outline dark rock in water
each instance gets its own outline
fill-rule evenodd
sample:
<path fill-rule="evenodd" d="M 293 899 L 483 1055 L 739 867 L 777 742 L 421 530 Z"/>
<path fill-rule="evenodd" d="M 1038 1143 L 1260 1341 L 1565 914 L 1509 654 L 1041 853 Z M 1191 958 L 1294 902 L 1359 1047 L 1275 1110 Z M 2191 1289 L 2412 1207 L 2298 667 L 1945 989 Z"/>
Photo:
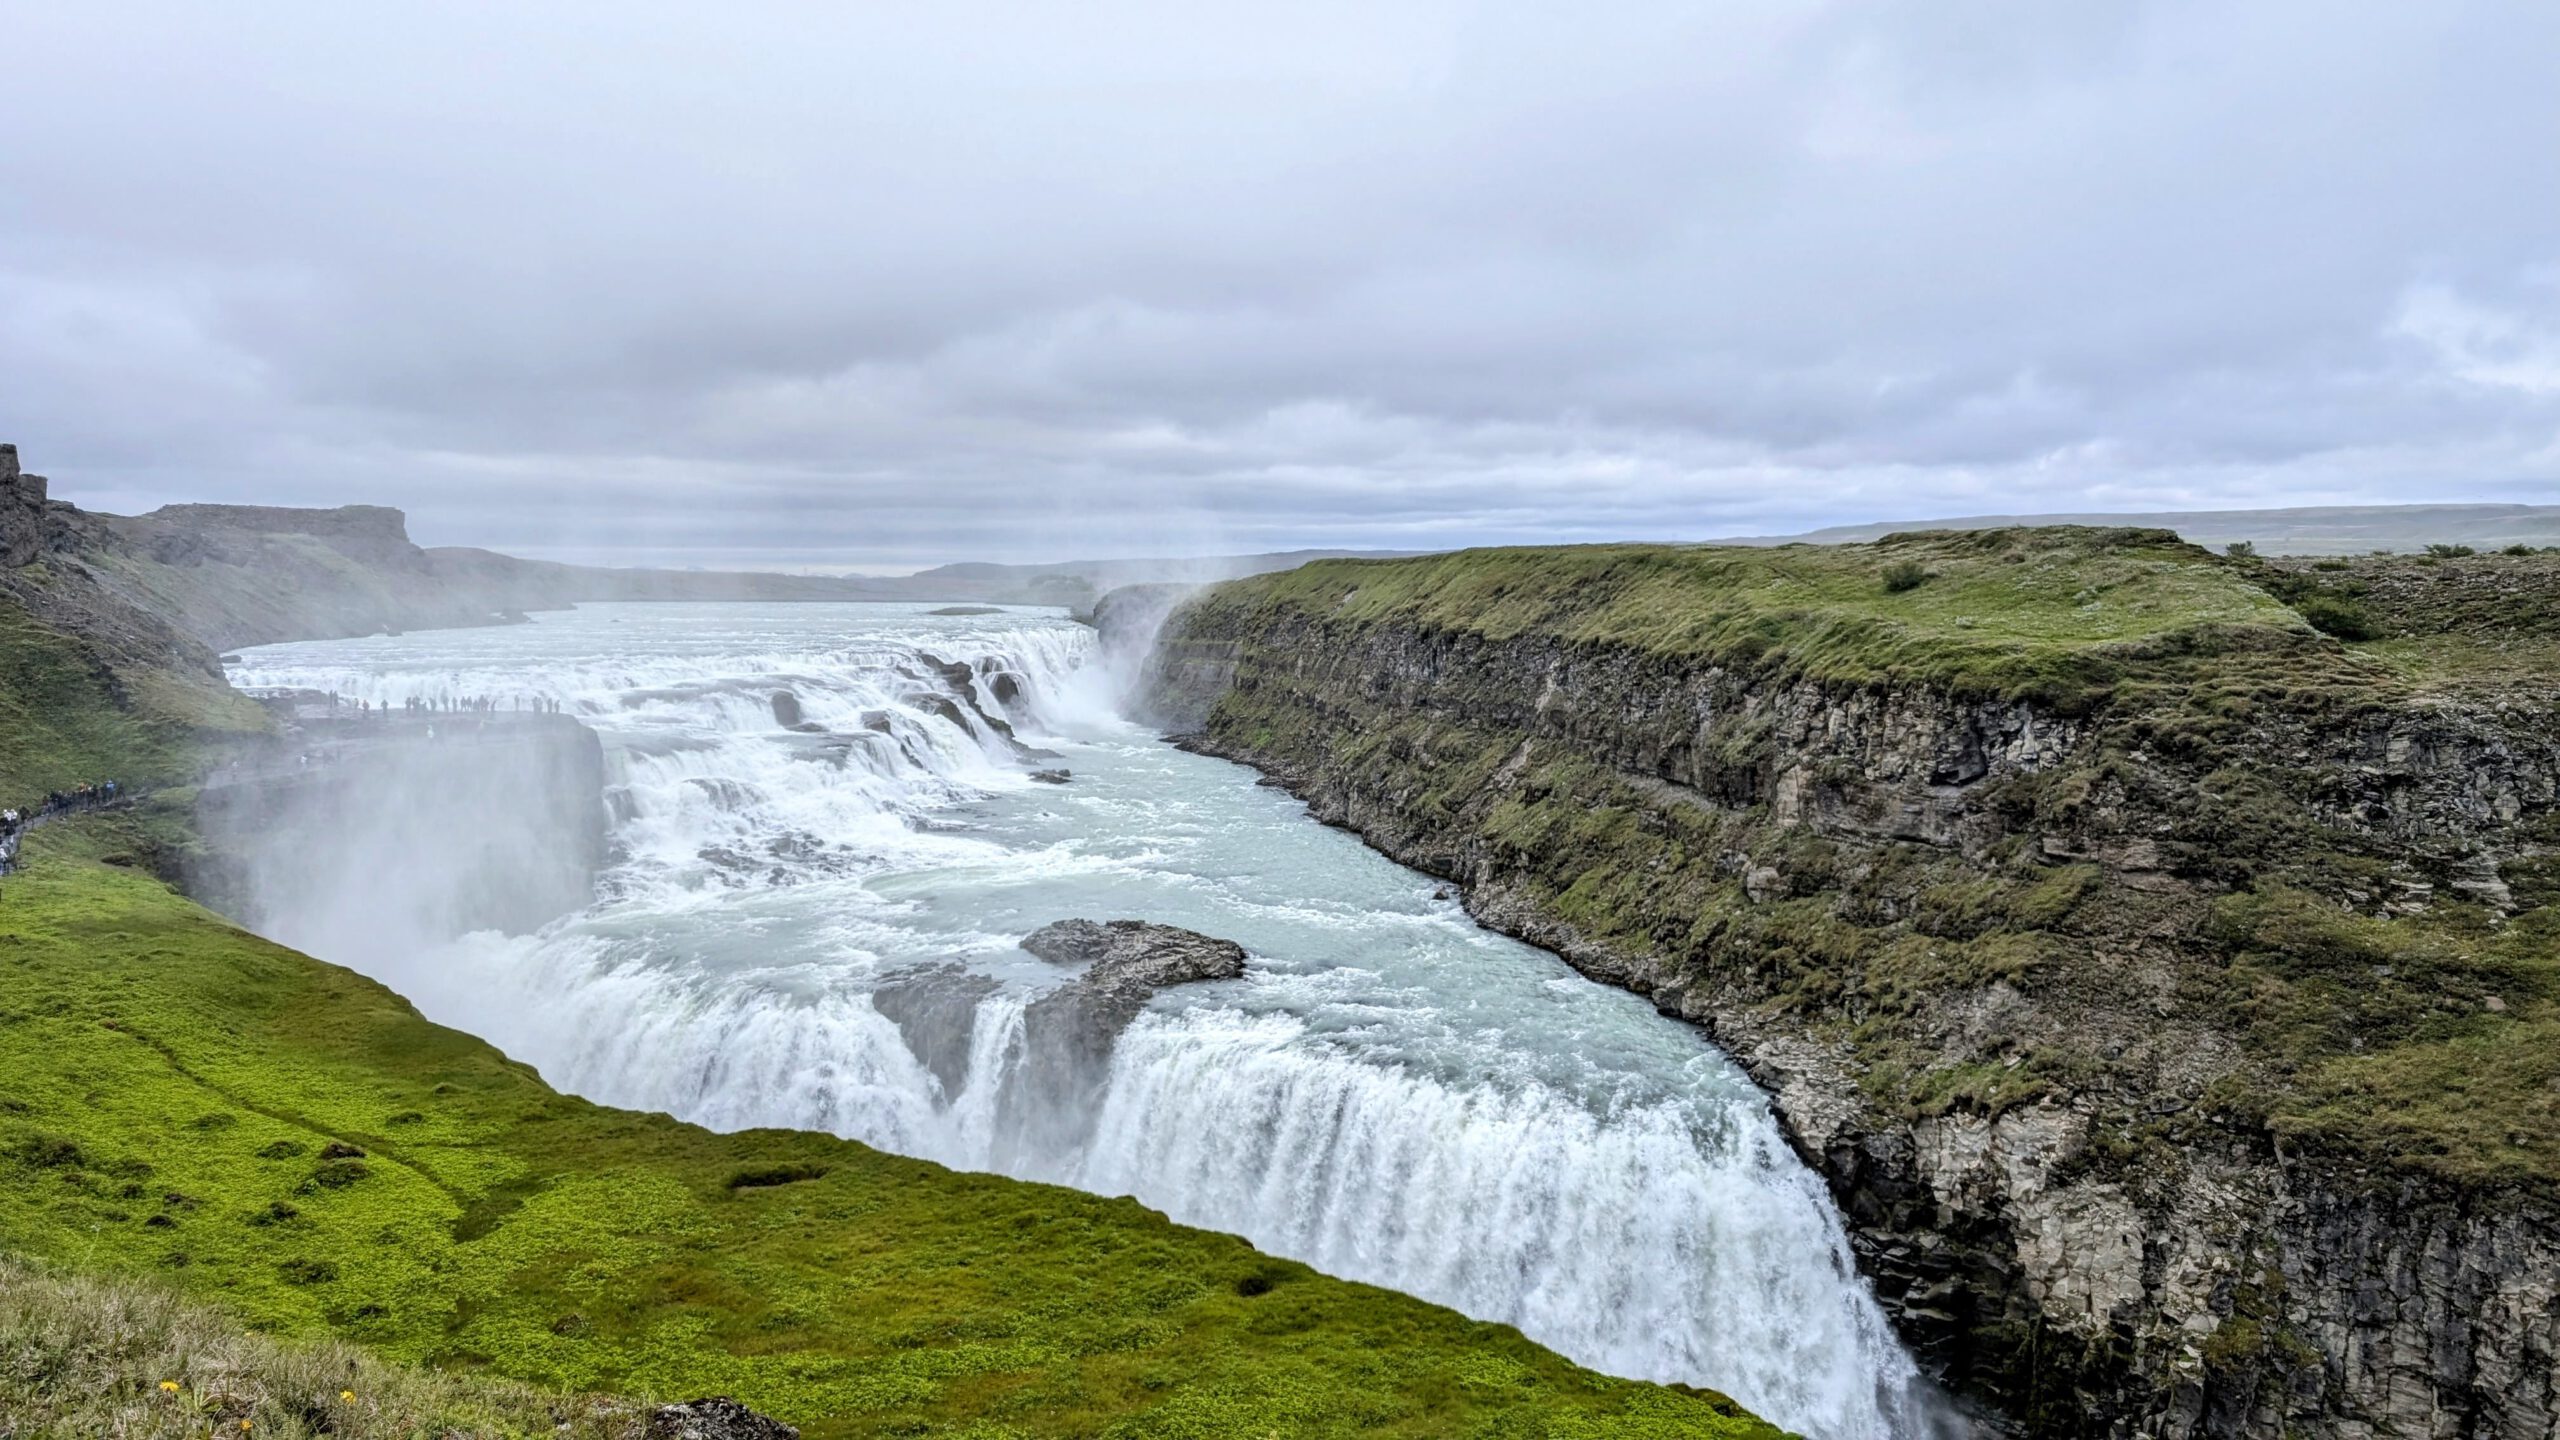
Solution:
<path fill-rule="evenodd" d="M 726 877 L 740 877 L 751 876 L 764 868 L 763 862 L 727 846 L 708 846 L 697 850 L 697 858 L 722 874 L 725 883 L 733 886 L 745 883 L 743 879 Z"/>
<path fill-rule="evenodd" d="M 958 703 L 949 697 L 929 692 L 914 692 L 901 697 L 901 703 L 941 718 L 966 732 L 970 729 L 967 718 Z"/>
<path fill-rule="evenodd" d="M 226 665 L 242 664 L 242 657 L 237 654 L 224 654 L 219 657 L 219 662 Z"/>
<path fill-rule="evenodd" d="M 757 1413 L 729 1397 L 714 1397 L 657 1407 L 649 1412 L 642 1430 L 642 1440 L 799 1440 L 799 1429 Z"/>
<path fill-rule="evenodd" d="M 1022 948 L 1040 959 L 1063 965 L 1085 964 L 1093 967 L 1075 983 L 1102 993 L 1136 992 L 1140 1002 L 1163 986 L 1202 980 L 1239 978 L 1244 974 L 1246 953 L 1240 945 L 1177 927 L 1130 919 L 1101 922 L 1072 918 L 1056 922 L 1033 933 L 1022 942 Z"/>
<path fill-rule="evenodd" d="M 875 709 L 864 712 L 861 723 L 865 730 L 882 735 L 891 734 L 892 723 L 886 710 Z"/>
<path fill-rule="evenodd" d="M 874 1009 L 893 1022 L 914 1057 L 940 1082 L 945 1097 L 956 1095 L 965 1082 L 979 1005 L 1000 987 L 997 981 L 952 964 L 901 974 L 879 986 L 870 996 Z"/>
<path fill-rule="evenodd" d="M 804 713 L 800 702 L 793 692 L 786 690 L 772 692 L 769 703 L 776 723 L 786 728 L 798 728 L 804 721 Z"/>
<path fill-rule="evenodd" d="M 1016 704 L 1025 692 L 1025 685 L 1022 677 L 1010 671 L 997 671 L 990 676 L 988 682 L 989 690 L 998 702 L 1007 706 Z"/>
<path fill-rule="evenodd" d="M 918 660 L 950 686 L 951 695 L 905 696 L 902 702 L 940 714 L 965 729 L 971 728 L 964 714 L 1001 739 L 1021 761 L 1059 759 L 1057 752 L 1021 743 L 1009 721 L 987 713 L 978 700 L 974 684 L 976 673 L 968 664 L 945 661 L 928 652 L 918 652 Z"/>
<path fill-rule="evenodd" d="M 955 691 L 965 694 L 969 692 L 975 675 L 974 669 L 966 663 L 945 660 L 929 652 L 918 652 L 917 659 Z"/>
<path fill-rule="evenodd" d="M 1013 1154 L 1057 1158 L 1079 1147 L 1094 1123 L 1116 1040 L 1158 991 L 1172 985 L 1243 976 L 1246 956 L 1239 945 L 1179 928 L 1133 920 L 1067 920 L 1045 927 L 1022 942 L 1025 950 L 1054 964 L 1087 966 L 1083 973 L 1024 1007 L 1022 1055 L 999 1110 L 999 1139 Z"/>
<path fill-rule="evenodd" d="M 715 808 L 723 812 L 733 813 L 749 807 L 762 797 L 754 788 L 744 783 L 724 777 L 689 777 L 684 783 L 707 797 Z"/>
<path fill-rule="evenodd" d="M 953 605 L 935 609 L 926 613 L 935 616 L 963 617 L 993 615 L 1005 613 L 1000 607 L 981 605 Z"/>
<path fill-rule="evenodd" d="M 1059 785 L 1067 784 L 1071 781 L 1072 772 L 1064 768 L 1038 770 L 1031 773 L 1029 778 L 1036 782 Z"/>

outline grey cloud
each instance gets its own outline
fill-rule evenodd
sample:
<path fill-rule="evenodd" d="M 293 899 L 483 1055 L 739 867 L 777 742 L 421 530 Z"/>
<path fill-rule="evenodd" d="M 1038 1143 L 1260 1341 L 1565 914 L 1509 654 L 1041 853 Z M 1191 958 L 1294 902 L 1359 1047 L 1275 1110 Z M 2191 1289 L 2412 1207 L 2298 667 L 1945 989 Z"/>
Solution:
<path fill-rule="evenodd" d="M 111 508 L 201 498 L 401 503 L 424 539 L 639 561 L 852 566 L 1153 549 L 1700 536 L 1935 512 L 2560 496 L 2560 93 L 2547 83 L 2560 12 L 2484 1 L 2417 7 L 2165 3 L 1637 4 L 1585 15 L 1523 4 L 1244 6 L 620 7 L 43 6 L 0 0 L 14 122 L 0 133 L 0 429 L 76 498 Z"/>

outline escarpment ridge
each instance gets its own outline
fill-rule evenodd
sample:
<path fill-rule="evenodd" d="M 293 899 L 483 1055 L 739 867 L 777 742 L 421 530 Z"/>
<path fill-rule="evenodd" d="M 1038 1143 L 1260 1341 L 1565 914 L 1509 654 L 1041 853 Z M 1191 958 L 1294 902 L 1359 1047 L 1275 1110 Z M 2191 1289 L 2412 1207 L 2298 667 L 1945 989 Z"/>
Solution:
<path fill-rule="evenodd" d="M 1162 723 L 1202 749 L 1253 764 L 1399 860 L 1461 883 L 1472 914 L 1707 1027 L 1756 1073 L 1848 1216 L 1865 1266 L 1909 1339 L 1951 1384 L 2019 1433 L 2056 1436 L 2553 1435 L 2560 1295 L 2560 740 L 2553 737 L 2560 557 L 2497 555 L 2283 563 L 2211 555 L 2163 531 L 2062 529 L 1899 535 L 1869 546 L 1706 549 L 1587 547 L 1319 565 L 1214 587 L 1172 612 L 1143 683 Z"/>

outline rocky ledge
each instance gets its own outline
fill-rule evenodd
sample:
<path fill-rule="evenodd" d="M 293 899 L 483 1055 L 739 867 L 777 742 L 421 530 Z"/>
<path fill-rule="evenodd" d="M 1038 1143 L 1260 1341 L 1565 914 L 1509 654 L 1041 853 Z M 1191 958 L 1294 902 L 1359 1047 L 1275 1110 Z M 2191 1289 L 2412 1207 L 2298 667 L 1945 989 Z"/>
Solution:
<path fill-rule="evenodd" d="M 1053 964 L 1088 967 L 1070 991 L 1114 1007 L 1143 1005 L 1158 988 L 1202 980 L 1241 978 L 1247 953 L 1236 943 L 1172 926 L 1130 919 L 1102 922 L 1069 918 L 1044 927 L 1023 940 L 1022 949 Z"/>
<path fill-rule="evenodd" d="M 1091 1131 L 1118 1039 L 1158 993 L 1177 985 L 1242 977 L 1247 955 L 1240 945 L 1173 926 L 1135 920 L 1068 919 L 1044 927 L 1023 940 L 1021 948 L 1042 960 L 1079 971 L 1023 1007 L 1020 1058 L 998 1106 L 998 1144 L 1019 1157 L 1061 1156 L 1074 1151 Z M 997 980 L 952 963 L 911 972 L 882 984 L 871 996 L 873 1007 L 897 1026 L 910 1051 L 951 1095 L 970 1081 L 969 1066 L 984 1001 L 1002 988 Z"/>
<path fill-rule="evenodd" d="M 1926 1364 L 2005 1433 L 2060 1437 L 2551 1437 L 2560 1431 L 2560 761 L 2542 657 L 2560 652 L 2560 603 L 2499 606 L 2496 645 L 2441 646 L 2414 684 L 2312 629 L 2253 568 L 2149 532 L 2021 532 L 1787 552 L 1521 551 L 1314 567 L 1213 588 L 1169 619 L 1148 665 L 1146 696 L 1194 748 L 1250 764 L 1396 859 L 1459 885 L 1472 915 L 1701 1025 L 1763 1082 L 1807 1161 L 1828 1181 L 1879 1296 Z M 2541 597 L 2560 596 L 2560 565 L 2480 557 Z"/>

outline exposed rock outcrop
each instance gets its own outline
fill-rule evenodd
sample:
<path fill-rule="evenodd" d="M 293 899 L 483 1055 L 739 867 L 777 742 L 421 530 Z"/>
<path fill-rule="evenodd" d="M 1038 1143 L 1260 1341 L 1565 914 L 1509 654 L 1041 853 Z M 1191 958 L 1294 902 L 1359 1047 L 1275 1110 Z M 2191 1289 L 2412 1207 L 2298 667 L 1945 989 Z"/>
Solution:
<path fill-rule="evenodd" d="M 977 1019 L 982 1002 L 1000 988 L 999 982 L 956 965 L 944 965 L 908 972 L 879 985 L 871 992 L 871 1005 L 897 1027 L 911 1054 L 936 1078 L 946 1097 L 957 1095 L 966 1081 Z"/>
<path fill-rule="evenodd" d="M 1204 980 L 1241 978 L 1247 953 L 1237 944 L 1173 926 L 1127 919 L 1104 922 L 1071 919 L 1055 922 L 1026 937 L 1021 948 L 1036 957 L 1057 965 L 1087 967 L 1075 986 L 1081 993 L 1118 1005 L 1139 1006 L 1164 986 Z"/>
<path fill-rule="evenodd" d="M 1128 919 L 1105 922 L 1062 920 L 1035 932 L 1022 943 L 1026 951 L 1052 964 L 1083 967 L 1080 974 L 1028 1004 L 1023 1013 L 1023 1053 L 1000 1115 L 1001 1140 L 1022 1155 L 1062 1155 L 1079 1146 L 1095 1118 L 1115 1043 L 1155 994 L 1173 985 L 1242 977 L 1247 953 L 1239 945 L 1175 927 Z"/>
<path fill-rule="evenodd" d="M 1157 993 L 1169 986 L 1242 976 L 1247 956 L 1240 946 L 1180 928 L 1134 920 L 1065 920 L 1044 927 L 1024 940 L 1023 949 L 1042 960 L 1079 972 L 1033 999 L 1021 1012 L 1021 1047 L 998 1107 L 998 1144 L 1020 1157 L 1068 1154 L 1090 1132 L 1117 1039 Z M 1003 988 L 996 979 L 950 963 L 897 974 L 874 989 L 870 1004 L 897 1027 L 909 1050 L 951 1097 L 972 1080 L 969 1069 L 987 999 Z"/>
<path fill-rule="evenodd" d="M 1417 577 L 1343 565 L 1315 580 L 1223 586 L 1172 615 L 1147 667 L 1146 701 L 1195 748 L 1251 763 L 1398 860 L 1462 884 L 1470 913 L 1705 1027 L 1768 1088 L 1799 1147 L 1832 1186 L 1878 1294 L 1931 1367 L 2014 1431 L 2048 1436 L 2553 1436 L 2560 1333 L 2560 1205 L 2534 1173 L 2540 1159 L 2482 1155 L 2392 1162 L 2357 1128 L 2410 1123 L 2290 1090 L 2363 1045 L 2414 1044 L 2405 1016 L 2491 1013 L 2491 982 L 2441 963 L 2416 976 L 2389 963 L 2402 925 L 2426 955 L 2473 942 L 2550 885 L 2560 748 L 2531 689 L 2475 700 L 2395 692 L 2299 627 L 2213 628 L 2092 657 L 2062 700 L 1935 682 L 1821 679 L 1742 651 L 1725 658 L 1587 638 L 1570 612 L 1496 626 L 1350 616 L 1364 585 Z M 2512 1155 L 2540 1157 L 2552 1139 L 2522 1110 Z"/>
<path fill-rule="evenodd" d="M 799 1440 L 799 1429 L 755 1412 L 734 1399 L 715 1397 L 656 1407 L 648 1413 L 641 1432 L 641 1440 Z"/>

